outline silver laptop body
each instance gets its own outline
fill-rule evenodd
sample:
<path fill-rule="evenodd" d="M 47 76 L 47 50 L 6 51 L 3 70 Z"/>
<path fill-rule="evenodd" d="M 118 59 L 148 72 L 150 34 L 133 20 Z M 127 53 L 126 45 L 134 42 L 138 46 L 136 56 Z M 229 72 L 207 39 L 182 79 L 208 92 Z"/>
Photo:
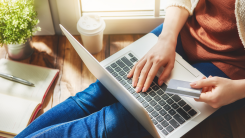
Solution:
<path fill-rule="evenodd" d="M 158 37 L 151 33 L 148 34 L 121 50 L 99 63 L 67 30 L 60 24 L 61 29 L 68 39 L 83 61 L 88 68 L 91 72 L 112 94 L 140 123 L 144 126 L 153 137 L 176 138 L 182 136 L 198 124 L 218 109 L 214 109 L 205 103 L 197 102 L 192 98 L 182 97 L 179 101 L 178 96 L 165 94 L 160 95 L 163 88 L 157 88 L 156 84 L 150 88 L 159 90 L 153 93 L 147 93 L 146 97 L 142 96 L 141 94 L 133 93 L 133 89 L 130 83 L 123 85 L 123 80 L 118 81 L 124 77 L 119 75 L 120 74 L 125 76 L 125 72 L 127 73 L 127 71 L 122 71 L 115 73 L 117 67 L 121 67 L 122 62 L 124 64 L 121 69 L 124 70 L 131 67 L 123 67 L 123 66 L 132 65 L 127 61 L 129 61 L 133 64 L 135 64 L 137 60 L 144 56 L 150 49 L 152 47 L 156 44 Z M 176 79 L 188 81 L 193 81 L 201 79 L 204 75 L 194 68 L 184 60 L 181 56 L 176 53 L 175 65 L 170 75 L 169 79 Z M 164 102 L 158 103 L 159 101 L 163 101 L 164 99 L 159 100 L 158 97 L 163 98 L 167 98 Z M 153 104 L 160 105 L 165 102 L 165 106 L 152 106 Z M 158 71 L 157 77 L 163 69 L 163 68 Z M 142 103 L 148 103 L 148 108 Z M 151 99 L 150 103 L 147 99 Z M 161 118 L 161 114 L 165 114 Z M 114 67 L 117 65 L 116 69 Z M 169 82 L 167 80 L 166 84 Z"/>

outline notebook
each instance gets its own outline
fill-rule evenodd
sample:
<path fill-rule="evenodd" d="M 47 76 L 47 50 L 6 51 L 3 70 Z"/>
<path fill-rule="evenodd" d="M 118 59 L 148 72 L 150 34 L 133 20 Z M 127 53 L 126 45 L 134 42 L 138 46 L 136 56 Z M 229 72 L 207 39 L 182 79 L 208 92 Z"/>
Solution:
<path fill-rule="evenodd" d="M 35 87 L 25 85 L 12 81 L 5 79 L 0 77 L 0 133 L 10 134 L 12 135 L 16 135 L 26 128 L 34 119 L 36 115 L 41 108 L 44 100 L 51 85 L 55 79 L 58 74 L 59 70 L 55 69 L 51 69 L 23 63 L 13 61 L 5 59 L 0 59 L 0 73 L 10 74 L 16 77 L 24 79 L 30 82 L 34 83 Z"/>

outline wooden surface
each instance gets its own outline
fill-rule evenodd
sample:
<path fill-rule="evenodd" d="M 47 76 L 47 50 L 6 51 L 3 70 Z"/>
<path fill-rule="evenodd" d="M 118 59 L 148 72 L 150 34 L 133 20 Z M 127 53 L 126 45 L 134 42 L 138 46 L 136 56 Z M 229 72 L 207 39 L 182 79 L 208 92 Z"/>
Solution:
<path fill-rule="evenodd" d="M 50 89 L 46 98 L 44 102 L 43 107 L 39 112 L 37 116 L 39 116 L 48 110 L 66 99 L 70 96 L 74 96 L 78 92 L 83 90 L 97 79 L 94 77 L 83 63 L 80 58 L 67 39 L 63 36 L 35 36 L 33 38 L 34 46 L 35 50 L 31 57 L 27 59 L 19 62 L 23 62 L 37 65 L 46 67 L 59 69 L 60 71 L 59 75 Z M 202 122 L 182 137 L 186 138 L 245 138 L 245 108 L 243 108 L 232 112 L 219 117 L 208 119 Z M 103 42 L 103 48 L 101 52 L 97 54 L 93 55 L 98 61 L 101 61 L 107 57 L 115 53 L 119 50 L 127 46 L 144 35 L 104 35 Z M 0 50 L 0 58 L 8 58 L 8 57 L 3 46 Z M 74 36 L 80 43 L 81 41 L 80 36 Z"/>

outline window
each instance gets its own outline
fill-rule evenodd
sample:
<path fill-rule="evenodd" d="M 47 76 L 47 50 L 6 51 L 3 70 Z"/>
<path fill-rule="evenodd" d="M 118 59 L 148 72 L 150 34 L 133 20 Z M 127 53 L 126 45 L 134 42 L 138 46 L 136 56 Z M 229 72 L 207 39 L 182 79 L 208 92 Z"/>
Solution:
<path fill-rule="evenodd" d="M 140 11 L 153 10 L 154 5 L 154 1 L 152 0 L 81 0 L 82 2 L 82 11 L 85 12 L 102 11 Z"/>
<path fill-rule="evenodd" d="M 105 34 L 109 34 L 142 33 L 146 33 L 150 31 L 163 22 L 164 14 L 165 14 L 164 9 L 166 1 L 167 0 L 81 0 L 81 9 L 82 14 L 95 13 L 101 16 L 105 21 L 107 25 L 105 32 Z"/>
<path fill-rule="evenodd" d="M 106 27 L 104 33 L 105 34 L 137 34 L 148 33 L 163 22 L 165 13 L 164 8 L 166 4 L 167 0 L 68 0 L 56 0 L 58 17 L 59 23 L 61 23 L 71 34 L 75 35 L 79 34 L 76 28 L 77 21 L 78 21 L 82 14 L 95 13 L 99 15 L 104 19 L 106 23 Z"/>

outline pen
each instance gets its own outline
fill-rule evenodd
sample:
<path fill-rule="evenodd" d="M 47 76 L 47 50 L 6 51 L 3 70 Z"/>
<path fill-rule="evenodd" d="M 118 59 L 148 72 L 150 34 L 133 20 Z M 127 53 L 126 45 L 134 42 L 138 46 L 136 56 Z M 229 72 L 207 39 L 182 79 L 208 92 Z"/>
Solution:
<path fill-rule="evenodd" d="M 24 84 L 30 86 L 34 86 L 34 84 L 26 80 L 19 78 L 16 77 L 11 75 L 7 74 L 0 73 L 0 77 L 13 81 Z"/>

